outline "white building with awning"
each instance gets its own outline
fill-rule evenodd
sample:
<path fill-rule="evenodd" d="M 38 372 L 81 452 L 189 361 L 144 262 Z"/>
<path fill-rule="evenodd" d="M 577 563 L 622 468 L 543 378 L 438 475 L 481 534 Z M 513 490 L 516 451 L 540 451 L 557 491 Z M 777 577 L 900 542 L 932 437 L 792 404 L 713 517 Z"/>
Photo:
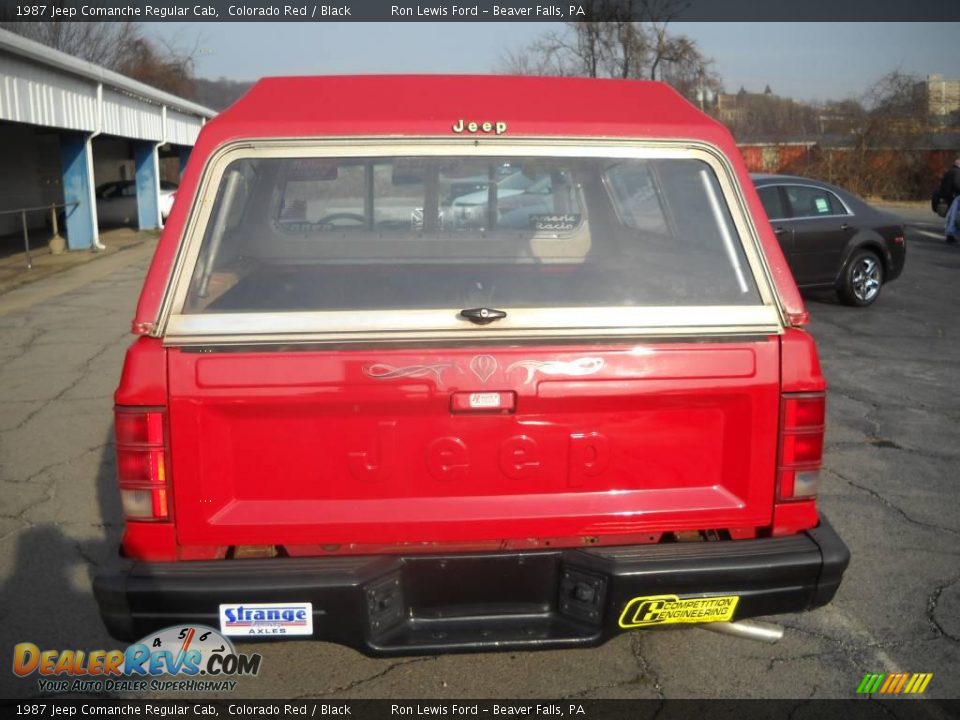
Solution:
<path fill-rule="evenodd" d="M 69 249 L 81 249 L 99 246 L 96 188 L 104 183 L 122 181 L 135 181 L 137 225 L 144 230 L 162 225 L 160 199 L 160 155 L 178 158 L 181 168 L 204 122 L 216 114 L 213 110 L 4 30 L 0 30 L 0 211 L 65 204 L 64 218 Z M 0 214 L 0 235 L 18 232 L 22 221 L 18 214 Z M 48 220 L 42 212 L 28 215 L 30 225 L 41 226 Z"/>

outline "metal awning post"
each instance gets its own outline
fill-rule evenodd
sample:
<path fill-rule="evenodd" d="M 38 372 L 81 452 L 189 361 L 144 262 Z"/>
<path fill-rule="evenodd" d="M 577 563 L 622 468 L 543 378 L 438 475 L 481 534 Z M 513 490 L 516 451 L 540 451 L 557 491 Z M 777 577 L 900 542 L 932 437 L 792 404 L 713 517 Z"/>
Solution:
<path fill-rule="evenodd" d="M 29 238 L 26 214 L 25 208 L 21 213 L 22 224 L 24 239 L 25 252 L 27 261 L 27 268 L 28 270 L 32 269 L 32 259 L 30 249 Z"/>

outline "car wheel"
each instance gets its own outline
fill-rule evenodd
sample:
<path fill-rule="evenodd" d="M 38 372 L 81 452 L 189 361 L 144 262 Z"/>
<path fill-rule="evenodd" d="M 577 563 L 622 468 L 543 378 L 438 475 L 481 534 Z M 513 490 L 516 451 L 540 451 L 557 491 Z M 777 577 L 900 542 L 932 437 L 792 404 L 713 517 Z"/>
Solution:
<path fill-rule="evenodd" d="M 877 254 L 869 250 L 857 250 L 853 254 L 844 271 L 838 291 L 840 297 L 843 302 L 853 306 L 864 307 L 873 304 L 879 296 L 883 282 L 883 266 Z"/>

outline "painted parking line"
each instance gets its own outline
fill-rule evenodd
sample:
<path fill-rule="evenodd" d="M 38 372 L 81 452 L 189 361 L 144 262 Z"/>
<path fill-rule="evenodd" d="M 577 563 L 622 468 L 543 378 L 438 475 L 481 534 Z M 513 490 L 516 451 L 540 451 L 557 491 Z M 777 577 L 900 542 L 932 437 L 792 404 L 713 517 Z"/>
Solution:
<path fill-rule="evenodd" d="M 944 239 L 944 233 L 942 232 L 939 233 L 921 229 L 919 228 L 913 228 L 916 233 L 943 241 Z"/>

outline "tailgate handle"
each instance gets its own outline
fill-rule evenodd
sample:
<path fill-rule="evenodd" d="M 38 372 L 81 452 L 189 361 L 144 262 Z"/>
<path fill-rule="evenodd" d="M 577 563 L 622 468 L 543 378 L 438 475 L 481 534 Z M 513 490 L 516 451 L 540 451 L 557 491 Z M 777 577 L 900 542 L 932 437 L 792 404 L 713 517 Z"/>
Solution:
<path fill-rule="evenodd" d="M 467 319 L 476 324 L 484 325 L 506 317 L 507 313 L 505 311 L 483 307 L 479 308 L 465 309 L 460 311 L 460 317 Z"/>
<path fill-rule="evenodd" d="M 451 396 L 451 412 L 456 413 L 512 413 L 516 407 L 516 394 L 512 391 L 485 391 L 483 392 L 454 392 Z"/>

